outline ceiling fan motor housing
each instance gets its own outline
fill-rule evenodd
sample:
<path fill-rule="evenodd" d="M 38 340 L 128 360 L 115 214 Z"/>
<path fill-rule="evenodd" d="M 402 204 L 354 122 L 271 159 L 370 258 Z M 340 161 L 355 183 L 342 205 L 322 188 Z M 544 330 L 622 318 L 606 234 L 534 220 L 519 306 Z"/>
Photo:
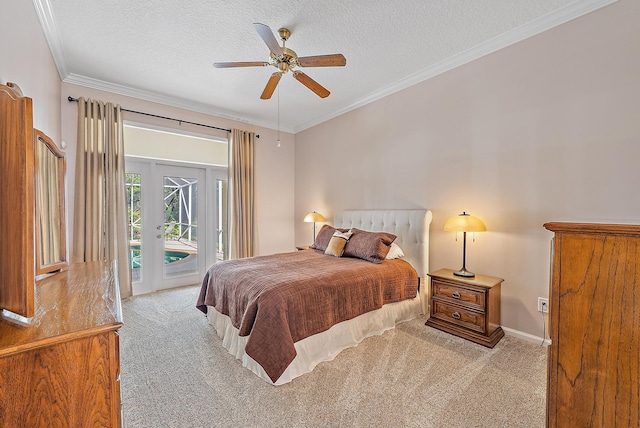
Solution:
<path fill-rule="evenodd" d="M 287 73 L 291 69 L 298 65 L 297 62 L 297 54 L 292 50 L 288 48 L 282 48 L 283 54 L 281 57 L 278 57 L 273 54 L 270 55 L 274 66 L 276 66 L 281 73 Z"/>

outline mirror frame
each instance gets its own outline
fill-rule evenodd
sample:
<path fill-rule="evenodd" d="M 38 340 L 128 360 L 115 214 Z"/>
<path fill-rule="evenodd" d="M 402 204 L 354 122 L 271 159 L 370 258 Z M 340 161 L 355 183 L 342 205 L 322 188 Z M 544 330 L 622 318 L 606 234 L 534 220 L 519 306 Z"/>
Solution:
<path fill-rule="evenodd" d="M 68 266 L 66 250 L 66 227 L 65 204 L 65 188 L 66 164 L 64 154 L 50 138 L 41 131 L 34 129 L 35 178 L 35 197 L 36 249 L 36 275 L 39 275 L 60 270 Z M 40 218 L 44 208 L 40 206 L 39 196 L 40 177 L 41 173 L 39 166 L 39 156 L 38 145 L 43 144 L 58 160 L 58 205 L 60 224 L 60 246 L 59 250 L 60 254 L 60 260 L 46 265 L 43 264 L 41 253 L 42 224 Z"/>

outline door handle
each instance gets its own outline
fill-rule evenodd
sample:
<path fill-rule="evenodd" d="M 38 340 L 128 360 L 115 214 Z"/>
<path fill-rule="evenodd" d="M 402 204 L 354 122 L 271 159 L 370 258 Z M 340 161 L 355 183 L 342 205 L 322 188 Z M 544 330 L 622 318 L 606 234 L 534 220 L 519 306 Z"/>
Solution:
<path fill-rule="evenodd" d="M 159 239 L 163 237 L 162 236 L 161 234 L 157 234 L 159 235 L 155 235 L 157 236 L 155 237 Z"/>

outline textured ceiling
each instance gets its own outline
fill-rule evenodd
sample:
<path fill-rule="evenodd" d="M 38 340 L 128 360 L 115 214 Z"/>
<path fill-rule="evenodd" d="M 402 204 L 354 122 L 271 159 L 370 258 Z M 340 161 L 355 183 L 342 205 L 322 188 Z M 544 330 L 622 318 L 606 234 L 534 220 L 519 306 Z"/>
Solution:
<path fill-rule="evenodd" d="M 175 0 L 33 0 L 61 77 L 65 81 L 272 128 L 278 128 L 278 91 L 280 99 L 280 128 L 284 131 L 297 132 L 386 95 L 601 7 L 615 0 L 379 0 L 324 1 L 296 0 L 281 1 Z M 292 33 L 287 45 L 301 56 L 341 53 L 348 59 L 346 67 L 303 68 L 304 72 L 331 91 L 329 98 L 321 99 L 288 74 L 283 77 L 271 100 L 259 100 L 260 95 L 274 67 L 214 69 L 212 63 L 222 61 L 268 61 L 269 50 L 253 28 L 253 22 L 265 23 L 274 31 L 281 27 L 288 27 Z"/>

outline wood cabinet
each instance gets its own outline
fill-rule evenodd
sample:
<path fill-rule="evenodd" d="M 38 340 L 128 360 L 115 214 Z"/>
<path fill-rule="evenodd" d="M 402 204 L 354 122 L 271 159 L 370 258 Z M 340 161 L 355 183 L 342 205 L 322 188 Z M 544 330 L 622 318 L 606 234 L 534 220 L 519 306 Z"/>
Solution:
<path fill-rule="evenodd" d="M 470 278 L 455 276 L 452 269 L 442 269 L 428 274 L 431 279 L 431 302 L 430 317 L 425 324 L 485 346 L 493 348 L 504 335 L 503 331 L 500 325 L 501 297 L 501 284 L 504 279 L 481 275 Z"/>
<path fill-rule="evenodd" d="M 548 223 L 543 226 L 554 233 L 552 278 L 550 290 L 550 333 L 551 343 L 548 359 L 547 412 L 547 427 L 639 427 L 640 421 L 640 225 L 620 225 L 564 223 Z"/>
<path fill-rule="evenodd" d="M 29 324 L 21 325 L 12 320 L 0 318 L 0 427 L 120 427 L 121 423 L 119 336 L 118 331 L 122 324 L 121 305 L 115 266 L 111 263 L 91 262 L 70 265 L 69 269 L 39 281 L 35 289 L 36 311 Z"/>

